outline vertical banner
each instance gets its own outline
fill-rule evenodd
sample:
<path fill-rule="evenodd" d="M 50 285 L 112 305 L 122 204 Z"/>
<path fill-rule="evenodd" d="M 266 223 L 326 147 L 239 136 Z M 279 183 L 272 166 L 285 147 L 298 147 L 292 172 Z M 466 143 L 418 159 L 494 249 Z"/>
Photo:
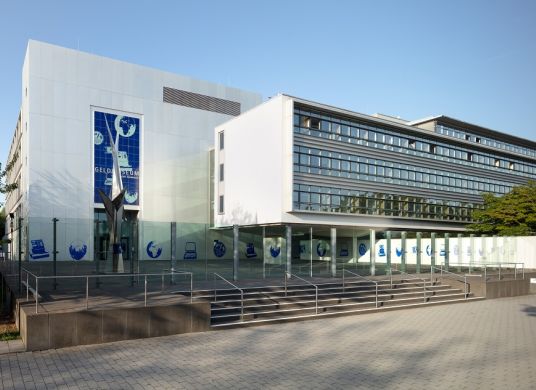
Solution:
<path fill-rule="evenodd" d="M 109 194 L 111 189 L 113 172 L 113 160 L 109 132 L 118 146 L 118 155 L 119 167 L 121 172 L 122 182 L 125 189 L 125 205 L 139 205 L 139 186 L 140 164 L 139 152 L 140 144 L 140 118 L 131 116 L 94 111 L 94 203 L 103 203 L 97 189 L 101 189 L 104 193 Z"/>

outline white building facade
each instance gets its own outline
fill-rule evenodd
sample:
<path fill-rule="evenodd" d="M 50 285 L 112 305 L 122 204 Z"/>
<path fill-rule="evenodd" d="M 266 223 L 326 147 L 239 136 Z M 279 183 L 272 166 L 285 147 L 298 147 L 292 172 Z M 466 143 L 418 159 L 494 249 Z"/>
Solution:
<path fill-rule="evenodd" d="M 22 73 L 22 101 L 20 113 L 8 161 L 18 154 L 17 164 L 8 181 L 19 183 L 19 188 L 6 198 L 6 213 L 11 215 L 13 223 L 12 246 L 13 258 L 20 256 L 27 261 L 52 261 L 54 241 L 53 218 L 56 218 L 56 248 L 58 260 L 92 260 L 103 256 L 107 245 L 105 215 L 97 188 L 109 194 L 111 181 L 111 158 L 108 128 L 119 143 L 119 163 L 125 191 L 126 221 L 123 234 L 125 257 L 134 256 L 139 260 L 171 259 L 171 247 L 178 237 L 171 237 L 170 223 L 191 225 L 190 231 L 205 230 L 211 219 L 211 199 L 210 157 L 213 146 L 213 130 L 215 126 L 259 104 L 262 97 L 258 94 L 35 41 L 29 41 Z M 177 235 L 185 233 L 174 227 Z"/>

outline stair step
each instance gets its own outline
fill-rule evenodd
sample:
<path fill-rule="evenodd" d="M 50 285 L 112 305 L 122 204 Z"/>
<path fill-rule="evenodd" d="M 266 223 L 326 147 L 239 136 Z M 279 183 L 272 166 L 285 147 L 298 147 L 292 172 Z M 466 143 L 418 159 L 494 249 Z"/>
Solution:
<path fill-rule="evenodd" d="M 243 322 L 239 320 L 218 324 L 211 324 L 211 330 L 226 329 L 249 326 L 255 326 L 280 323 L 286 322 L 307 320 L 331 317 L 343 316 L 379 312 L 422 307 L 445 304 L 458 303 L 463 303 L 486 299 L 482 297 L 475 297 L 471 296 L 466 299 L 453 299 L 440 301 L 415 303 L 396 305 L 378 308 L 367 308 L 337 312 L 328 312 L 316 314 L 309 314 L 293 316 L 287 316 L 275 318 L 259 319 Z"/>
<path fill-rule="evenodd" d="M 300 307 L 252 312 L 247 312 L 245 307 L 244 310 L 244 320 L 248 321 L 262 317 L 278 317 L 285 314 L 296 313 L 303 313 L 316 312 L 315 302 L 313 301 L 311 304 L 304 307 Z M 326 305 L 318 305 L 318 312 L 338 311 L 355 309 L 357 307 L 372 307 L 376 308 L 375 301 L 369 301 L 367 302 L 354 302 Z M 405 297 L 390 301 L 379 301 L 379 307 L 385 307 L 399 304 L 404 302 L 409 303 L 414 303 L 423 302 L 423 297 Z M 458 298 L 463 299 L 465 293 L 454 293 L 445 295 L 433 296 L 427 297 L 426 302 L 445 300 L 453 298 Z M 240 308 L 238 308 L 235 313 L 211 316 L 211 320 L 222 320 L 226 318 L 235 318 L 240 317 Z"/>

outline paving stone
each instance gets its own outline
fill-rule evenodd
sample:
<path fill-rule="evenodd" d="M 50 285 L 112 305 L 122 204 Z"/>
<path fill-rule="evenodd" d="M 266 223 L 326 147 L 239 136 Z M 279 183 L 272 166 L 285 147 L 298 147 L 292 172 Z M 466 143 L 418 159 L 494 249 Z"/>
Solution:
<path fill-rule="evenodd" d="M 536 388 L 536 317 L 529 314 L 536 306 L 536 295 L 345 317 L 156 338 L 76 347 L 50 351 L 0 355 L 1 387 L 6 388 L 42 387 L 53 388 L 205 389 L 210 388 L 233 389 L 269 388 L 278 389 L 336 389 L 349 388 L 382 389 L 465 389 Z"/>

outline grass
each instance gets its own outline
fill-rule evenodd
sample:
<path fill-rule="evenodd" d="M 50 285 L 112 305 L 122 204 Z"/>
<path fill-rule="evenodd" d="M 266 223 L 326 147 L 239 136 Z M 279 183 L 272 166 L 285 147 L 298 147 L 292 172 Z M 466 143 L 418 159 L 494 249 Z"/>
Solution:
<path fill-rule="evenodd" d="M 0 323 L 0 341 L 6 341 L 15 340 L 21 337 L 14 323 Z"/>

